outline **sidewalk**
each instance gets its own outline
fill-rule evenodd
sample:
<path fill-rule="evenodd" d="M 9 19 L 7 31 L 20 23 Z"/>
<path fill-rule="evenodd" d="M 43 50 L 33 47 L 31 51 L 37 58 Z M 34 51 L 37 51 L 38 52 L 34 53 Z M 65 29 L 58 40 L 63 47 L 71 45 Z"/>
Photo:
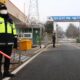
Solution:
<path fill-rule="evenodd" d="M 12 71 L 18 67 L 23 63 L 29 59 L 33 56 L 38 52 L 41 50 L 40 46 L 38 46 L 31 49 L 32 50 L 24 51 L 16 50 L 16 52 L 13 51 L 12 54 L 11 58 L 12 57 L 11 63 L 10 70 L 11 71 Z"/>

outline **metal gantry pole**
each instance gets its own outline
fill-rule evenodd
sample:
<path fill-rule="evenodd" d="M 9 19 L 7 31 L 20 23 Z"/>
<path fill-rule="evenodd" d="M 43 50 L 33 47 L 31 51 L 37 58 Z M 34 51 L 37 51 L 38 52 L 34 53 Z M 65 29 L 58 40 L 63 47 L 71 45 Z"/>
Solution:
<path fill-rule="evenodd" d="M 58 24 L 56 24 L 56 42 L 58 42 Z"/>
<path fill-rule="evenodd" d="M 79 22 L 79 40 L 80 38 L 80 20 Z"/>
<path fill-rule="evenodd" d="M 53 22 L 53 33 L 54 31 L 54 20 Z"/>

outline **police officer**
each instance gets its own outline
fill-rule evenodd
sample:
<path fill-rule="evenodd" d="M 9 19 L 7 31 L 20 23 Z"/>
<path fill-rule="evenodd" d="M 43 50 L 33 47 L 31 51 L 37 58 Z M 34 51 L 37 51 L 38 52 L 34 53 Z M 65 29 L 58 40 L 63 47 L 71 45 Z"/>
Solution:
<path fill-rule="evenodd" d="M 55 47 L 56 40 L 56 36 L 54 32 L 52 36 L 53 47 Z"/>
<path fill-rule="evenodd" d="M 13 35 L 16 35 L 16 31 L 15 26 L 13 22 L 8 13 L 7 8 L 5 5 L 6 4 L 0 3 L 0 51 L 1 51 L 7 54 L 7 55 L 11 56 L 12 49 L 14 44 L 14 40 L 15 36 Z M 4 57 L 4 64 L 3 69 L 4 71 L 2 75 L 1 67 L 3 55 L 0 54 L 0 78 L 4 77 L 2 78 L 7 77 L 14 77 L 14 74 L 10 73 L 9 69 L 10 65 L 10 60 L 8 58 Z"/>

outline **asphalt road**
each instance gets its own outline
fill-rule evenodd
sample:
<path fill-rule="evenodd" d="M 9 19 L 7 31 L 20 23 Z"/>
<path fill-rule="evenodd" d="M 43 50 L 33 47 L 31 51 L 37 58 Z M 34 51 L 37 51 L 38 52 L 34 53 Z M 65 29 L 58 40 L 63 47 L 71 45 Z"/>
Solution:
<path fill-rule="evenodd" d="M 50 47 L 47 51 L 45 51 L 38 56 L 26 66 L 20 71 L 17 73 L 15 78 L 10 80 L 80 80 L 80 50 L 72 46 L 67 44 L 68 45 L 64 44 L 66 45 L 60 45 L 55 48 Z"/>

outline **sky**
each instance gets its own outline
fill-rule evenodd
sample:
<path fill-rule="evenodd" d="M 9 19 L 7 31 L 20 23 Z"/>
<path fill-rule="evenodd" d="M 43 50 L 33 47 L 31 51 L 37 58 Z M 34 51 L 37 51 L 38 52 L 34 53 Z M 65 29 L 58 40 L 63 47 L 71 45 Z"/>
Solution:
<path fill-rule="evenodd" d="M 79 10 L 80 6 L 80 0 L 38 0 L 39 15 L 41 21 L 44 22 L 46 21 L 48 16 L 80 16 L 80 8 Z M 12 1 L 23 13 L 24 11 L 24 2 L 25 4 L 25 14 L 28 15 L 29 10 L 29 6 L 30 0 L 9 0 Z M 60 24 L 58 25 L 62 26 L 63 30 L 65 30 L 69 24 L 67 21 L 67 23 L 63 22 L 65 23 L 61 22 L 56 24 Z M 74 23 L 76 22 L 72 23 L 77 26 L 79 26 L 79 23 Z"/>

